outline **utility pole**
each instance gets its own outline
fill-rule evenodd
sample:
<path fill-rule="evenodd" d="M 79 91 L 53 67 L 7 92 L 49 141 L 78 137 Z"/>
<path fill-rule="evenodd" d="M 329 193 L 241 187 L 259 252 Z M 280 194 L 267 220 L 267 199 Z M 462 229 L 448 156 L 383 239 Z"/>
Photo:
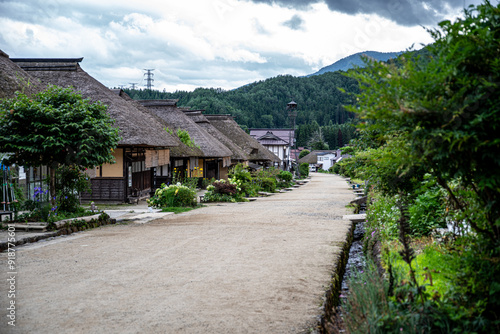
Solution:
<path fill-rule="evenodd" d="M 154 81 L 153 77 L 154 75 L 152 71 L 154 71 L 154 69 L 145 69 L 143 70 L 147 72 L 143 75 L 146 76 L 146 88 L 149 90 L 151 90 L 154 85 L 151 83 Z"/>
<path fill-rule="evenodd" d="M 288 103 L 286 108 L 288 116 L 290 123 L 291 129 L 289 133 L 289 145 L 288 164 L 288 168 L 287 166 L 288 171 L 292 172 L 293 161 L 292 154 L 292 149 L 294 148 L 295 144 L 295 122 L 297 115 L 297 103 L 292 100 L 292 101 Z"/>
<path fill-rule="evenodd" d="M 137 83 L 130 83 L 128 84 L 132 85 L 131 89 L 135 90 L 136 88 Z"/>

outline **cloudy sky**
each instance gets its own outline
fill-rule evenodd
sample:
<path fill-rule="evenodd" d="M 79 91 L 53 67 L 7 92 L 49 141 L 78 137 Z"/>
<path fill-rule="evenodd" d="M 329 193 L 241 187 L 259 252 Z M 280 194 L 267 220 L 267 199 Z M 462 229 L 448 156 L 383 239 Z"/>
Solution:
<path fill-rule="evenodd" d="M 385 52 L 402 51 L 413 45 L 417 48 L 432 41 L 423 27 L 435 28 L 437 22 L 460 16 L 465 5 L 480 4 L 481 0 L 126 0 L 0 0 L 0 49 L 12 57 L 84 57 L 81 67 L 108 87 L 135 84 L 142 89 L 145 84 L 144 69 L 154 69 L 154 88 L 167 91 L 192 90 L 197 87 L 218 87 L 232 89 L 253 82 L 282 74 L 307 75 L 353 53 L 370 50 Z"/>

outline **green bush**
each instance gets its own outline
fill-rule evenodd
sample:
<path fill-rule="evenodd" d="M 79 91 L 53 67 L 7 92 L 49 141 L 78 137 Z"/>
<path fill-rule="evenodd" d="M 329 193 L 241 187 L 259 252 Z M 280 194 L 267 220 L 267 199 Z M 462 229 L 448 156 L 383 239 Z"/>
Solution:
<path fill-rule="evenodd" d="M 432 299 L 420 300 L 416 288 L 404 280 L 396 284 L 382 278 L 373 262 L 368 261 L 366 269 L 348 280 L 348 284 L 350 293 L 343 302 L 344 314 L 344 323 L 349 333 L 431 333 L 462 333 L 462 330 L 454 331 L 452 321 L 439 307 L 439 303 Z"/>
<path fill-rule="evenodd" d="M 291 172 L 285 171 L 280 171 L 278 175 L 278 179 L 281 181 L 285 182 L 289 182 L 292 181 L 293 177 L 293 174 Z"/>
<path fill-rule="evenodd" d="M 398 238 L 398 221 L 400 217 L 400 212 L 396 205 L 397 201 L 397 197 L 376 195 L 372 198 L 373 202 L 368 207 L 366 213 L 366 233 L 368 234 L 376 231 L 381 236 L 382 240 L 392 240 Z"/>
<path fill-rule="evenodd" d="M 239 188 L 238 192 L 243 196 L 256 196 L 258 188 L 253 179 L 252 174 L 248 171 L 247 167 L 240 164 L 235 165 L 229 172 L 229 176 L 230 182 L 234 183 Z"/>
<path fill-rule="evenodd" d="M 291 172 L 285 171 L 280 171 L 280 172 L 277 177 L 278 177 L 277 188 L 287 188 L 292 186 L 293 184 L 292 179 L 293 181 L 293 175 Z"/>
<path fill-rule="evenodd" d="M 276 189 L 278 176 L 281 170 L 274 168 L 260 170 L 254 173 L 253 174 L 254 181 L 259 190 L 269 192 L 274 192 Z"/>
<path fill-rule="evenodd" d="M 306 156 L 310 153 L 310 151 L 306 149 L 302 150 L 299 154 L 299 159 L 301 159 Z"/>
<path fill-rule="evenodd" d="M 302 178 L 303 177 L 308 177 L 309 175 L 309 164 L 304 162 L 299 165 L 299 172 Z"/>
<path fill-rule="evenodd" d="M 56 198 L 58 208 L 58 212 L 77 212 L 80 208 L 80 202 L 79 195 L 83 192 L 90 192 L 90 182 L 87 175 L 80 168 L 73 166 L 61 166 L 56 171 L 56 180 L 55 184 L 57 197 Z"/>
<path fill-rule="evenodd" d="M 179 183 L 166 186 L 168 185 L 162 184 L 160 188 L 155 191 L 155 195 L 151 198 L 147 200 L 148 205 L 155 208 L 170 207 L 192 207 L 197 205 L 196 196 L 196 192 L 192 189 Z"/>
<path fill-rule="evenodd" d="M 414 202 L 409 206 L 408 210 L 410 217 L 409 222 L 412 234 L 416 236 L 426 236 L 430 234 L 434 228 L 442 227 L 440 228 L 446 227 L 445 214 L 444 194 L 441 188 L 434 187 L 417 196 Z"/>
<path fill-rule="evenodd" d="M 259 185 L 262 190 L 263 191 L 267 192 L 271 192 L 271 193 L 276 191 L 277 182 L 275 178 L 270 177 L 266 177 L 259 180 Z"/>

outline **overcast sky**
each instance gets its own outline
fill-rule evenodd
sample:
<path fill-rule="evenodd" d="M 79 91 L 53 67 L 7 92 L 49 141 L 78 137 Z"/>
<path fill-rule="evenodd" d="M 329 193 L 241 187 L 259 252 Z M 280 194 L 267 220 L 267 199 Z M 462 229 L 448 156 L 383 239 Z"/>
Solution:
<path fill-rule="evenodd" d="M 154 88 L 167 91 L 192 90 L 197 87 L 220 87 L 224 89 L 233 89 L 249 83 L 283 74 L 299 76 L 309 74 L 353 53 L 370 50 L 385 52 L 403 51 L 415 44 L 416 48 L 433 41 L 423 27 L 434 28 L 439 21 L 460 16 L 465 5 L 478 4 L 478 0 L 231 0 L 8 0 L 0 0 L 0 48 L 12 57 L 84 57 L 81 67 L 108 87 L 135 84 L 142 89 L 145 84 L 144 69 L 154 69 Z"/>

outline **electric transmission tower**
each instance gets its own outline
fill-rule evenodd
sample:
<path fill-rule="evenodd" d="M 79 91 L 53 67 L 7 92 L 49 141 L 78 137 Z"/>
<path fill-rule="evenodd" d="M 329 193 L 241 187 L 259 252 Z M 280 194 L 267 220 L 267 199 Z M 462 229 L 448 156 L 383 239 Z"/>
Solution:
<path fill-rule="evenodd" d="M 149 90 L 151 90 L 154 85 L 151 83 L 154 81 L 153 77 L 154 75 L 152 71 L 154 71 L 154 69 L 145 69 L 143 70 L 147 72 L 143 75 L 146 76 L 146 88 Z"/>
<path fill-rule="evenodd" d="M 137 83 L 128 83 L 132 86 L 131 89 L 135 90 L 136 88 Z"/>

